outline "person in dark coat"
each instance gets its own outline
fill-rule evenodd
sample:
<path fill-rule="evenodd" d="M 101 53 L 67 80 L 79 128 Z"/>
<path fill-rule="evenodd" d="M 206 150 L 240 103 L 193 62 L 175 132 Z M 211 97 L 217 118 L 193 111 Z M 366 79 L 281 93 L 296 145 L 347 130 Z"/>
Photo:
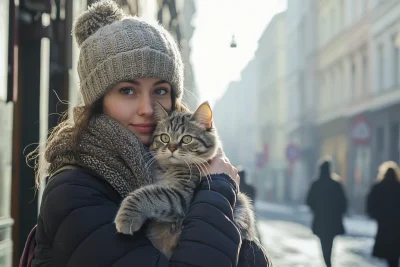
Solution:
<path fill-rule="evenodd" d="M 133 235 L 118 234 L 114 221 L 121 202 L 130 192 L 155 182 L 146 164 L 150 158 L 148 150 L 156 122 L 153 103 L 157 100 L 167 111 L 186 110 L 182 104 L 183 86 L 183 65 L 179 49 L 171 35 L 161 25 L 148 23 L 136 17 L 128 16 L 112 0 L 103 0 L 95 3 L 76 19 L 73 32 L 80 48 L 78 71 L 80 79 L 80 91 L 83 103 L 73 109 L 73 116 L 61 123 L 53 130 L 44 147 L 43 156 L 37 171 L 38 176 L 47 173 L 50 178 L 42 197 L 35 238 L 36 242 L 32 267 L 110 267 L 142 266 L 151 267 L 190 267 L 271 266 L 260 243 L 243 239 L 233 220 L 233 213 L 239 189 L 237 171 L 220 151 L 202 171 L 207 178 L 200 181 L 187 215 L 183 223 L 183 229 L 177 246 L 169 260 L 155 248 L 145 234 L 145 226 Z"/>
<path fill-rule="evenodd" d="M 244 193 L 254 202 L 256 198 L 256 192 L 254 186 L 251 185 L 247 183 L 247 178 L 246 173 L 242 166 L 238 166 L 237 169 L 238 169 L 238 173 L 240 177 L 240 191 Z"/>
<path fill-rule="evenodd" d="M 338 235 L 344 234 L 344 228 L 342 220 L 347 208 L 347 200 L 342 185 L 338 180 L 340 179 L 338 175 L 331 173 L 331 162 L 329 158 L 325 158 L 320 161 L 319 178 L 312 183 L 307 198 L 307 204 L 313 213 L 314 217 L 312 227 L 313 233 L 320 239 L 323 256 L 326 266 L 331 267 L 331 257 L 334 238 Z"/>
<path fill-rule="evenodd" d="M 399 166 L 394 162 L 390 161 L 382 164 L 379 169 L 378 182 L 373 185 L 367 197 L 367 204 L 366 206 L 368 215 L 377 221 L 378 227 L 373 251 L 373 255 L 380 258 L 386 259 L 389 267 L 399 267 L 400 247 L 400 195 Z"/>

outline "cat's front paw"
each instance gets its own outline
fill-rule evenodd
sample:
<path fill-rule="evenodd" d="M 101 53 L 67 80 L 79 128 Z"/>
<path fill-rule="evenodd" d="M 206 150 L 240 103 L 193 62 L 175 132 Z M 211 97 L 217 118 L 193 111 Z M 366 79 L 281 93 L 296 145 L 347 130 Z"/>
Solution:
<path fill-rule="evenodd" d="M 145 220 L 138 212 L 126 211 L 122 209 L 120 209 L 117 214 L 115 221 L 117 232 L 125 234 L 132 235 L 139 230 L 142 226 Z"/>

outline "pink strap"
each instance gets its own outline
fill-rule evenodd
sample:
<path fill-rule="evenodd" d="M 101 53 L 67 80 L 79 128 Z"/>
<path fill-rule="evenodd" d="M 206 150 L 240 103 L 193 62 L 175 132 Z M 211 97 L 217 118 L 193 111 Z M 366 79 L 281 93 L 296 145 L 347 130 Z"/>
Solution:
<path fill-rule="evenodd" d="M 30 267 L 33 259 L 34 257 L 34 251 L 36 244 L 35 238 L 36 230 L 37 225 L 35 225 L 29 234 L 26 241 L 24 249 L 22 255 L 20 259 L 19 267 Z"/>

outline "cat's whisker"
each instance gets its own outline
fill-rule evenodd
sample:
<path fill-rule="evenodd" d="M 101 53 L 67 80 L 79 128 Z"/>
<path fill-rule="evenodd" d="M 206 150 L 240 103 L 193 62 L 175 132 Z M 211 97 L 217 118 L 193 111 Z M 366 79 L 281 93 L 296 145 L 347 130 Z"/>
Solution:
<path fill-rule="evenodd" d="M 209 161 L 204 160 L 199 158 L 200 161 L 204 164 L 209 167 L 211 167 L 211 165 L 207 162 Z"/>
<path fill-rule="evenodd" d="M 152 152 L 146 152 L 143 156 L 142 158 L 147 157 L 148 157 L 150 158 L 145 161 L 149 161 L 153 159 L 157 156 L 157 154 Z"/>
<path fill-rule="evenodd" d="M 153 159 L 147 163 L 145 167 L 145 168 L 148 173 L 150 168 L 156 161 L 156 159 Z"/>
<path fill-rule="evenodd" d="M 154 155 L 154 157 L 145 165 L 147 165 L 146 168 L 146 172 L 149 173 L 150 169 L 150 167 L 158 160 L 156 159 L 160 157 L 158 155 Z"/>
<path fill-rule="evenodd" d="M 201 159 L 199 162 L 199 159 L 195 157 L 190 156 L 187 158 L 190 158 L 195 164 L 198 168 L 200 172 L 207 173 L 206 171 L 207 169 L 201 161 Z M 207 180 L 209 187 L 210 190 L 210 182 L 211 178 L 210 174 L 206 174 L 205 176 Z M 201 172 L 200 170 L 201 168 Z"/>
<path fill-rule="evenodd" d="M 206 165 L 205 167 L 200 160 L 196 158 L 193 159 L 196 161 L 196 162 L 200 167 L 205 175 L 205 176 L 207 179 L 207 181 L 210 177 L 210 175 L 207 171 Z"/>
<path fill-rule="evenodd" d="M 199 174 L 199 180 L 200 178 L 199 182 L 201 179 L 201 174 L 202 172 L 198 165 L 197 166 L 196 162 L 193 161 L 190 156 L 188 156 L 188 160 L 192 162 L 195 167 L 196 165 L 197 170 L 198 168 Z"/>
<path fill-rule="evenodd" d="M 210 167 L 211 167 L 208 163 L 208 162 L 199 158 L 195 158 L 202 167 L 203 170 L 203 167 L 206 171 L 207 169 L 207 164 L 209 168 Z M 209 187 L 210 190 L 210 188 L 211 174 L 209 173 L 206 173 L 208 174 L 204 176 L 206 177 Z"/>
<path fill-rule="evenodd" d="M 144 158 L 143 160 L 145 164 L 146 165 L 153 160 L 154 160 L 154 158 L 156 157 L 152 156 L 147 159 L 145 160 Z"/>
<path fill-rule="evenodd" d="M 145 165 L 148 164 L 145 162 L 148 162 L 152 160 L 155 156 L 153 152 L 149 151 L 149 152 L 144 153 L 142 157 L 140 159 L 141 161 L 142 159 Z"/>
<path fill-rule="evenodd" d="M 144 153 L 142 158 L 149 156 L 154 157 L 155 153 L 151 151 L 146 152 Z"/>
<path fill-rule="evenodd" d="M 188 165 L 190 174 L 189 177 L 190 181 L 191 180 L 192 174 L 192 172 L 190 164 L 183 158 L 182 158 L 184 162 Z"/>
<path fill-rule="evenodd" d="M 211 179 L 211 175 L 209 172 L 206 176 L 209 187 L 209 191 L 211 188 L 211 184 L 210 186 Z M 200 161 L 200 163 L 203 167 L 203 168 L 207 170 L 207 168 L 204 163 Z"/>
<path fill-rule="evenodd" d="M 146 164 L 146 168 L 147 168 L 153 164 L 156 160 L 156 158 L 153 158 L 149 160 Z"/>
<path fill-rule="evenodd" d="M 151 165 L 151 162 L 155 160 L 155 157 L 153 157 L 151 158 L 145 162 L 145 166 L 147 167 L 150 163 Z"/>
<path fill-rule="evenodd" d="M 202 162 L 202 160 L 196 157 L 192 156 L 191 155 L 191 159 L 198 164 L 200 164 L 202 169 L 205 174 L 207 169 Z"/>
<path fill-rule="evenodd" d="M 156 154 L 155 153 L 149 161 L 156 160 L 160 158 L 161 156 L 162 158 L 162 155 Z"/>
<path fill-rule="evenodd" d="M 209 161 L 204 160 L 199 158 L 199 159 L 201 162 L 205 167 L 207 170 L 207 167 L 211 168 L 211 165 L 207 162 Z M 210 178 L 211 180 L 211 177 Z"/>
<path fill-rule="evenodd" d="M 186 158 L 198 168 L 197 163 L 196 165 L 196 161 L 194 161 L 192 156 L 189 154 L 188 155 L 187 153 Z M 201 174 L 200 168 L 199 170 L 200 174 Z"/>

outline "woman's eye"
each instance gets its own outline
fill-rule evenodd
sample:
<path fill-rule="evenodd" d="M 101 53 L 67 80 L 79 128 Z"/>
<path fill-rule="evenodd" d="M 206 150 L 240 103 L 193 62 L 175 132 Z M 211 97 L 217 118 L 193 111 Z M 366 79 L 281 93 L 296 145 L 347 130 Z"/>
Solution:
<path fill-rule="evenodd" d="M 166 89 L 161 88 L 163 89 L 157 89 L 155 92 L 156 95 L 164 95 L 168 93 L 168 90 Z"/>
<path fill-rule="evenodd" d="M 130 95 L 134 94 L 134 92 L 132 88 L 122 88 L 121 87 L 120 92 L 125 95 Z"/>

